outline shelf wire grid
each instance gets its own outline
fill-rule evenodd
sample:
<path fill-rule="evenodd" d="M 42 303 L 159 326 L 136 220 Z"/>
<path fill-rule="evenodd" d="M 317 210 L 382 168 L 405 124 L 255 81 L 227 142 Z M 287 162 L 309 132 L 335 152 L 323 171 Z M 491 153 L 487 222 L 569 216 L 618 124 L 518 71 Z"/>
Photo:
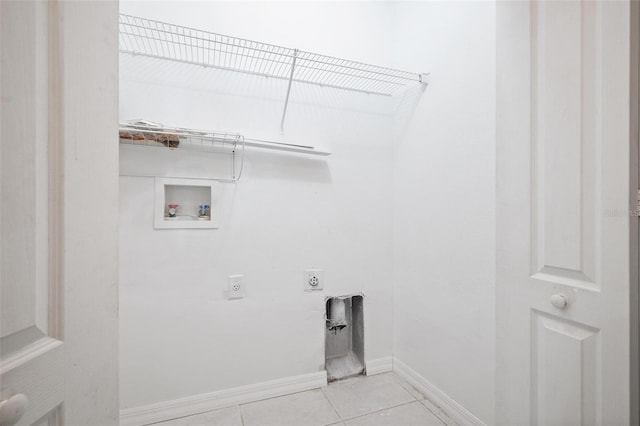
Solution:
<path fill-rule="evenodd" d="M 205 130 L 199 130 L 180 128 L 170 128 L 162 126 L 125 123 L 120 123 L 119 132 L 120 142 L 125 144 L 162 147 L 176 149 L 182 149 L 213 152 L 231 154 L 235 154 L 238 145 L 244 143 L 244 139 L 242 135 L 237 133 L 221 132 Z"/>
<path fill-rule="evenodd" d="M 223 180 L 237 181 L 241 177 L 244 164 L 244 157 L 245 139 L 243 135 L 236 133 L 180 128 L 169 128 L 157 123 L 151 124 L 147 122 L 121 122 L 119 128 L 119 136 L 121 144 L 137 146 L 153 147 L 177 150 L 186 150 L 229 155 L 231 176 Z M 239 156 L 239 167 L 235 162 Z"/>
<path fill-rule="evenodd" d="M 164 59 L 251 74 L 372 94 L 391 96 L 408 85 L 422 82 L 422 74 L 398 70 L 289 48 L 220 34 L 124 14 L 119 15 L 120 50 L 126 53 Z"/>

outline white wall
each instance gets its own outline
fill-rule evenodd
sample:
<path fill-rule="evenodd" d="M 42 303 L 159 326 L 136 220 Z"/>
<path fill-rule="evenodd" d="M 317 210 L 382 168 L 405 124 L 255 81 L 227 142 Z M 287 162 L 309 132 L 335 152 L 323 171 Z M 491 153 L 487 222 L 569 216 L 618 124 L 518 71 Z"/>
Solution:
<path fill-rule="evenodd" d="M 398 122 L 402 137 L 396 144 L 394 162 L 394 356 L 407 364 L 486 423 L 492 424 L 494 407 L 494 174 L 495 167 L 494 136 L 495 25 L 493 2 L 430 2 L 418 4 L 398 4 L 395 8 L 395 60 L 398 67 L 431 71 L 431 83 L 408 122 L 400 115 Z"/>
<path fill-rule="evenodd" d="M 121 391 L 122 409 L 278 378 L 320 371 L 323 367 L 323 295 L 365 292 L 366 358 L 370 360 L 393 354 L 489 424 L 493 420 L 494 365 L 493 306 L 494 258 L 494 12 L 493 2 L 454 3 L 336 2 L 190 3 L 123 4 L 122 12 L 338 56 L 432 74 L 430 85 L 423 94 L 412 90 L 400 102 L 299 85 L 294 88 L 284 136 L 277 133 L 283 98 L 282 83 L 250 80 L 180 65 L 158 65 L 121 58 L 121 119 L 142 117 L 170 124 L 241 131 L 254 138 L 270 138 L 322 146 L 334 154 L 325 159 L 248 150 L 245 172 L 239 183 L 224 185 L 231 200 L 222 229 L 213 231 L 152 230 L 153 178 L 121 177 Z M 322 296 L 302 293 L 302 270 L 313 267 L 326 270 L 326 289 Z M 246 275 L 247 298 L 228 302 L 222 297 L 228 273 Z"/>
<path fill-rule="evenodd" d="M 371 360 L 392 355 L 392 253 L 391 168 L 393 116 L 389 113 L 388 102 L 364 95 L 296 86 L 293 92 L 283 140 L 321 145 L 334 153 L 326 159 L 248 149 L 243 177 L 237 184 L 222 184 L 229 201 L 221 230 L 153 230 L 154 178 L 122 176 L 120 182 L 121 300 L 121 401 L 123 409 L 269 380 L 321 371 L 324 363 L 324 296 L 365 292 L 365 358 Z M 153 8 L 135 3 L 122 3 L 122 12 L 383 64 L 390 59 L 388 5 L 383 3 L 357 4 L 199 3 L 155 3 Z M 176 125 L 239 131 L 256 138 L 277 138 L 284 88 L 281 83 L 222 75 L 211 70 L 123 57 L 121 61 L 121 120 L 140 117 Z M 302 292 L 303 269 L 320 268 L 325 270 L 325 290 L 321 295 Z M 246 299 L 229 301 L 222 296 L 228 274 L 245 274 Z M 252 91 L 241 92 L 249 84 Z"/>

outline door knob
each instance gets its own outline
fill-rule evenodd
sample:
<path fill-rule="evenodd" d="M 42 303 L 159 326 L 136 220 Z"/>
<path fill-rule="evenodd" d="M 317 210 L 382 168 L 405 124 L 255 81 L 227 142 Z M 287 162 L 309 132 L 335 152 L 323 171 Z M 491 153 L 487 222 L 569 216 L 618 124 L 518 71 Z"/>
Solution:
<path fill-rule="evenodd" d="M 5 400 L 0 401 L 0 426 L 13 426 L 22 418 L 28 406 L 28 399 L 26 395 L 22 394 L 17 394 Z"/>
<path fill-rule="evenodd" d="M 568 300 L 564 294 L 555 294 L 551 296 L 551 304 L 555 307 L 559 309 L 561 309 L 565 308 L 568 304 Z"/>

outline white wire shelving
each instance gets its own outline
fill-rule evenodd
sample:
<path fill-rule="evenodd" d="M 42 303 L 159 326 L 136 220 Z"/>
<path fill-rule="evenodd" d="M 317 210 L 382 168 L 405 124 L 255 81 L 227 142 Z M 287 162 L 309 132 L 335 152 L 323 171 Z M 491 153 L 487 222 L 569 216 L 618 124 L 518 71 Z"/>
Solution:
<path fill-rule="evenodd" d="M 319 150 L 312 146 L 282 143 L 258 139 L 245 138 L 242 134 L 207 130 L 200 130 L 176 127 L 167 127 L 162 124 L 143 120 L 134 120 L 119 123 L 119 135 L 120 143 L 125 145 L 151 147 L 182 151 L 195 151 L 221 154 L 230 156 L 230 165 L 231 175 L 228 180 L 236 181 L 241 177 L 244 161 L 244 151 L 246 146 L 267 149 L 324 156 L 330 155 L 329 152 Z"/>
<path fill-rule="evenodd" d="M 415 84 L 427 84 L 427 74 L 404 71 L 305 51 L 271 44 L 239 38 L 124 14 L 120 14 L 119 22 L 120 40 L 120 51 L 125 53 L 169 60 L 238 72 L 286 80 L 288 83 L 281 123 L 283 129 L 292 83 L 305 83 L 375 95 L 392 96 Z"/>
<path fill-rule="evenodd" d="M 152 124 L 149 122 L 140 121 L 138 122 L 126 122 L 120 123 L 119 133 L 121 142 L 126 144 L 186 149 L 221 153 L 233 155 L 236 150 L 238 144 L 242 144 L 244 140 L 243 136 L 238 133 L 233 133 L 204 130 L 198 130 L 174 127 L 170 128 L 160 124 Z"/>
<path fill-rule="evenodd" d="M 244 158 L 244 137 L 238 133 L 221 132 L 205 130 L 198 130 L 175 127 L 167 127 L 161 124 L 140 120 L 126 122 L 121 122 L 119 126 L 119 136 L 121 144 L 129 145 L 161 148 L 174 150 L 197 151 L 221 154 L 229 156 L 231 175 L 228 180 L 237 181 L 241 176 Z M 236 166 L 236 157 L 239 157 L 239 167 Z"/>

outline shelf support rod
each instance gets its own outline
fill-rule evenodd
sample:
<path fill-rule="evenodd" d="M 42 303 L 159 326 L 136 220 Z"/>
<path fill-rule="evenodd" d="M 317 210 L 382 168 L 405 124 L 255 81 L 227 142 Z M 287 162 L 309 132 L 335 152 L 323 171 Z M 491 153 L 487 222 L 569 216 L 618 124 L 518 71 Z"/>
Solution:
<path fill-rule="evenodd" d="M 286 94 L 283 112 L 281 121 L 280 126 L 280 132 L 283 133 L 284 131 L 284 124 L 288 105 L 294 74 L 296 63 L 297 58 L 299 50 L 295 48 L 293 55 L 290 75 Z"/>

